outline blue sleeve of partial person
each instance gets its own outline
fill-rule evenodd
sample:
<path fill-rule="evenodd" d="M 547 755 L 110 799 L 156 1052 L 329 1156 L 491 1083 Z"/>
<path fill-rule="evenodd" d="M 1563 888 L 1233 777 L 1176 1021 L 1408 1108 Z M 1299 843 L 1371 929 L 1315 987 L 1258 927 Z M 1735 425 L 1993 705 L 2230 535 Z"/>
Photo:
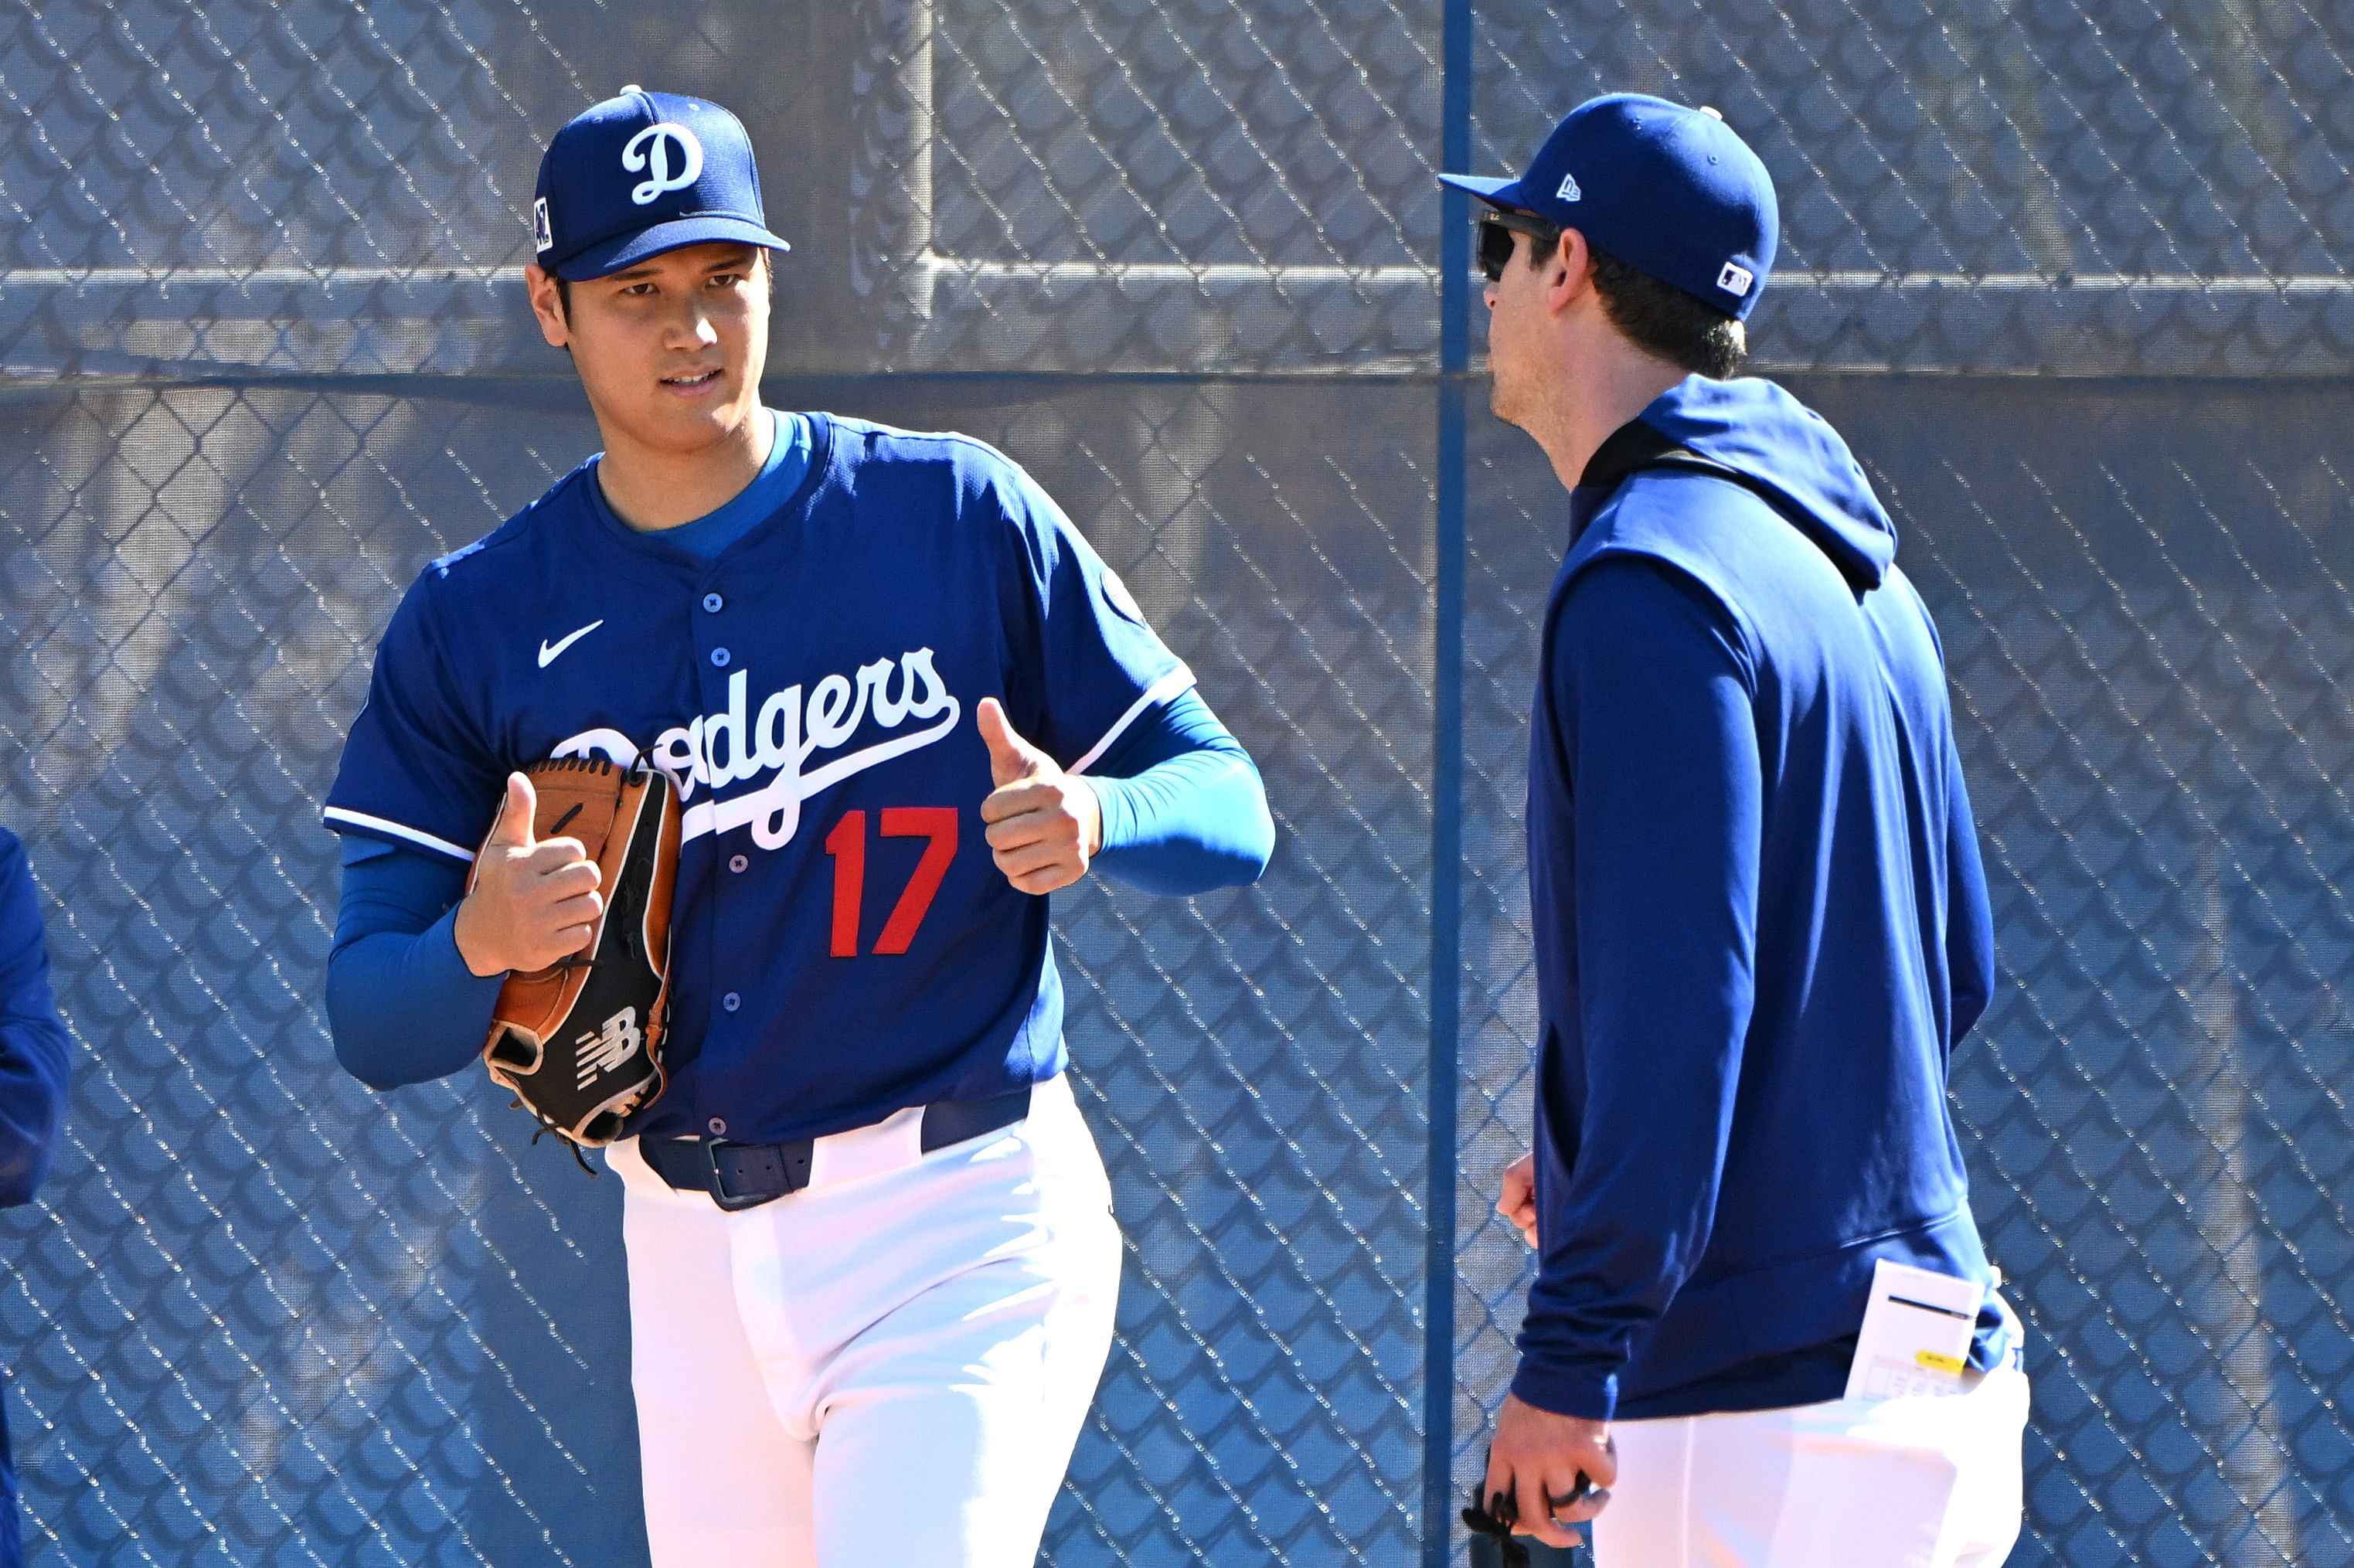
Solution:
<path fill-rule="evenodd" d="M 1253 883 L 1264 873 L 1273 853 L 1274 831 L 1260 776 L 1246 751 L 1194 691 L 1189 689 L 1140 718 L 1087 775 L 1102 809 L 1103 846 L 1094 863 L 1105 874 L 1149 892 L 1181 896 Z"/>
<path fill-rule="evenodd" d="M 1949 779 L 1947 790 L 1946 941 L 1951 1002 L 1948 1050 L 1958 1044 L 1983 1014 L 1990 1000 L 1996 978 L 1995 942 L 1988 892 L 1973 815 L 1957 751 L 1949 740 L 1946 748 Z"/>
<path fill-rule="evenodd" d="M 0 1206 L 30 1202 L 49 1169 L 65 1114 L 69 1083 L 69 1040 L 55 1004 L 36 886 L 22 844 L 13 834 L 0 829 Z"/>
<path fill-rule="evenodd" d="M 352 834 L 344 840 L 342 894 L 327 975 L 326 1007 L 336 1056 L 347 1072 L 375 1089 L 387 1089 L 448 1075 L 479 1058 L 504 976 L 478 977 L 467 968 L 454 939 L 454 907 L 463 893 L 467 868 L 438 855 Z"/>
<path fill-rule="evenodd" d="M 1662 1314 L 1706 1249 L 1712 1226 L 1753 995 L 1764 785 L 1753 707 L 1754 667 L 1728 611 L 1693 580 L 1638 556 L 1602 562 L 1574 582 L 1549 651 L 1552 702 L 1575 785 L 1570 841 L 1582 1103 L 1551 1077 L 1540 1084 L 1550 1147 L 1538 1152 L 1541 1250 L 1512 1388 L 1525 1403 L 1560 1414 L 1609 1420 L 1631 1337 Z"/>

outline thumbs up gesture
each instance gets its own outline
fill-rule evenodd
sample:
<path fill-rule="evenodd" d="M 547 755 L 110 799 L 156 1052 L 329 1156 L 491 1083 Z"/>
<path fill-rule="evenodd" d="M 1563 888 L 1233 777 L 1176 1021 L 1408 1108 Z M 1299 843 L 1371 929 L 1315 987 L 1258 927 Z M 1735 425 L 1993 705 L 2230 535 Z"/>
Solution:
<path fill-rule="evenodd" d="M 976 723 L 990 754 L 994 789 L 982 802 L 981 812 L 996 865 L 1016 889 L 1038 895 L 1076 883 L 1101 845 L 1100 803 L 1084 779 L 1065 773 L 1051 757 L 1017 734 L 996 699 L 984 697 L 976 707 Z"/>
<path fill-rule="evenodd" d="M 459 906 L 453 929 L 457 946 L 470 970 L 479 976 L 540 969 L 584 948 L 601 907 L 600 872 L 578 839 L 561 837 L 535 842 L 535 793 L 528 779 L 519 772 L 510 774 L 501 811 L 476 861 L 469 892 Z"/>

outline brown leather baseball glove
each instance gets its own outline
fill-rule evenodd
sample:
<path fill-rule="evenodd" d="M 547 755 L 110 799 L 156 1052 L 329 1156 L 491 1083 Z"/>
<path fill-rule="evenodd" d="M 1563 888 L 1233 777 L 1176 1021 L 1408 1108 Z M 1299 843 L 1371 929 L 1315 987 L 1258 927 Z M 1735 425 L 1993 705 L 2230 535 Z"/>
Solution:
<path fill-rule="evenodd" d="M 535 838 L 575 837 L 599 868 L 603 909 L 581 951 L 537 971 L 511 973 L 499 993 L 483 1054 L 489 1074 L 543 1125 L 578 1148 L 612 1143 L 629 1115 L 656 1099 L 666 1086 L 662 1050 L 669 1019 L 668 970 L 673 901 L 681 837 L 681 810 L 675 788 L 665 774 L 642 765 L 625 768 L 603 759 L 570 758 L 541 762 L 524 770 L 535 790 Z"/>

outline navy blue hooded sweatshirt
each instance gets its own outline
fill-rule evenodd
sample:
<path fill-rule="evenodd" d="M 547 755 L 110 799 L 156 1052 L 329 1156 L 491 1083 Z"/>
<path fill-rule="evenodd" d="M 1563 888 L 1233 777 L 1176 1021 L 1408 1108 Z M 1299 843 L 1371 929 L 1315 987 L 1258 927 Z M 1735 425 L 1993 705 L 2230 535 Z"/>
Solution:
<path fill-rule="evenodd" d="M 1981 863 L 1956 752 L 1941 650 L 1925 607 L 1894 563 L 1895 532 L 1858 465 L 1829 426 L 1771 382 L 1691 377 L 1668 392 L 1604 444 L 1572 493 L 1572 542 L 1546 613 L 1532 745 L 1528 828 L 1541 1021 L 1535 1145 L 1541 1250 L 1512 1388 L 1528 1404 L 1569 1415 L 1627 1419 L 1788 1406 L 1840 1397 L 1876 1259 L 1885 1257 L 1987 1283 L 1991 1274 L 1967 1202 L 1967 1175 L 1946 1099 L 1949 1052 L 1982 1012 L 1993 984 L 1993 937 Z M 1971 1357 L 1982 1371 L 1999 1355 L 1999 1319 L 1989 1302 Z"/>

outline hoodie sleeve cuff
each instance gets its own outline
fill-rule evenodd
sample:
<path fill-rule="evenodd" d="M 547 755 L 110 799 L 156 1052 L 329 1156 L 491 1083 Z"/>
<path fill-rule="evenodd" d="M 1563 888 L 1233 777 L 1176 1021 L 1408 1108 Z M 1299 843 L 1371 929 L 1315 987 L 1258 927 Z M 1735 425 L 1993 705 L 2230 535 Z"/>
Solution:
<path fill-rule="evenodd" d="M 1543 1366 L 1524 1355 L 1513 1378 L 1511 1392 L 1526 1404 L 1553 1414 L 1607 1423 L 1615 1417 L 1617 1373 L 1591 1368 L 1564 1369 Z"/>

